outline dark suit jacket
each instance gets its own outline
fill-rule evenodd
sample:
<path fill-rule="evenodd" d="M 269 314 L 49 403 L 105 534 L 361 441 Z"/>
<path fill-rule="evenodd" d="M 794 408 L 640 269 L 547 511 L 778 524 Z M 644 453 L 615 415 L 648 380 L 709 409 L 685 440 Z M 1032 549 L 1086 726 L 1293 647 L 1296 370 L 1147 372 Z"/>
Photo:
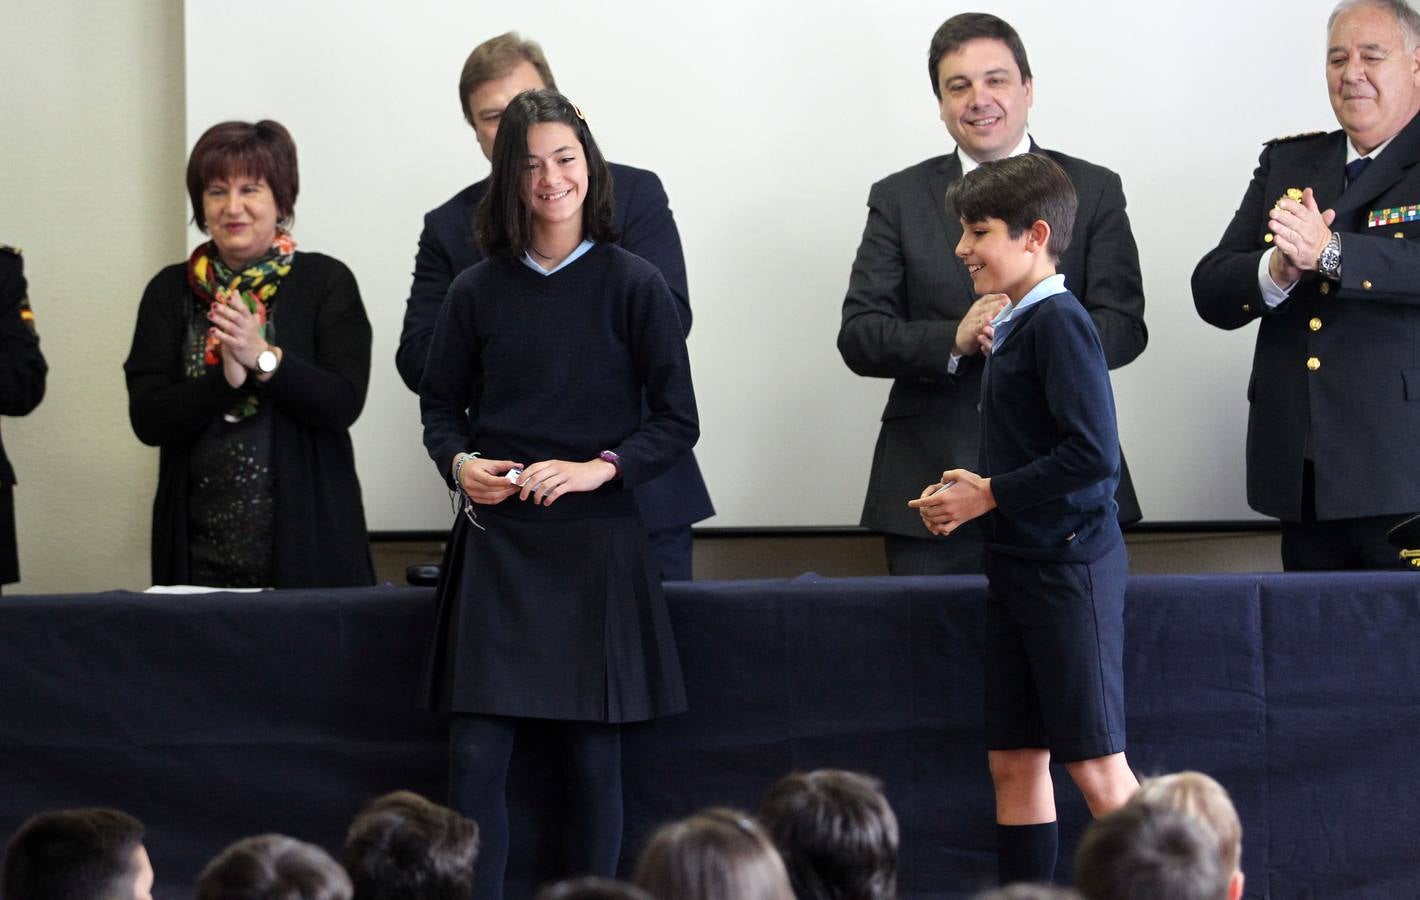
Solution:
<path fill-rule="evenodd" d="M 873 186 L 868 199 L 869 216 L 853 266 L 837 346 L 847 365 L 857 374 L 895 379 L 882 418 L 861 522 L 876 530 L 913 537 L 928 537 L 917 512 L 906 505 L 947 468 L 974 468 L 978 454 L 980 385 L 983 360 L 980 354 L 963 358 L 955 375 L 946 372 L 959 321 L 977 297 L 968 274 L 954 253 L 962 232 L 956 213 L 946 208 L 944 190 L 962 175 L 959 159 L 954 153 L 931 159 L 887 177 Z M 1062 166 L 1077 190 L 1079 205 L 1072 241 L 1057 267 L 1095 322 L 1110 369 L 1124 365 L 1139 355 L 1147 341 L 1137 248 L 1131 232 L 1119 176 L 1104 168 L 1055 152 L 1038 150 Z M 1137 521 L 1140 512 L 1126 468 L 1122 469 L 1118 497 L 1120 521 Z"/>
<path fill-rule="evenodd" d="M 1370 212 L 1420 204 L 1420 116 L 1411 121 L 1353 184 L 1345 186 L 1346 137 L 1343 131 L 1272 142 L 1264 149 L 1250 185 L 1219 245 L 1200 261 L 1191 279 L 1195 304 L 1204 321 L 1231 330 L 1260 319 L 1247 395 L 1250 408 L 1247 442 L 1247 502 L 1257 511 L 1287 521 L 1300 521 L 1303 461 L 1309 441 L 1315 468 L 1315 507 L 1319 520 L 1410 513 L 1420 509 L 1420 480 L 1415 459 L 1420 443 L 1420 221 L 1373 225 L 1368 222 Z M 1341 235 L 1342 277 L 1338 284 L 1308 272 L 1280 307 L 1269 310 L 1262 300 L 1257 273 L 1266 244 L 1268 211 L 1288 188 L 1313 188 L 1320 208 L 1337 211 L 1332 228 Z"/>
<path fill-rule="evenodd" d="M 439 310 L 451 284 L 458 273 L 484 259 L 473 238 L 475 210 L 488 188 L 486 179 L 466 188 L 426 216 L 416 255 L 414 277 L 396 358 L 397 367 L 406 385 L 417 394 Z M 691 323 L 686 271 L 679 235 L 662 185 L 654 172 L 610 163 L 615 191 L 614 225 L 621 235 L 620 246 L 657 266 L 676 299 L 684 331 L 688 335 Z M 650 532 L 692 523 L 715 514 L 693 453 L 687 453 L 669 472 L 635 489 L 645 523 Z"/>
<path fill-rule="evenodd" d="M 47 369 L 33 324 L 21 314 L 28 309 L 22 261 L 17 252 L 0 244 L 0 415 L 23 416 L 32 411 L 43 398 Z M 18 580 L 16 541 L 10 494 L 16 481 L 14 470 L 0 441 L 0 495 L 0 541 L 0 585 Z"/>

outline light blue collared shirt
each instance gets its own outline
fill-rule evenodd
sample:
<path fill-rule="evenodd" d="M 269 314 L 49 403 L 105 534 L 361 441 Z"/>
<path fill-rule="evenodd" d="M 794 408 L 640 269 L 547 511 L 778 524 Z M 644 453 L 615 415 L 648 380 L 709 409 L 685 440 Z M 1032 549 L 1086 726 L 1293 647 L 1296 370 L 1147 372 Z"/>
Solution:
<path fill-rule="evenodd" d="M 1019 302 L 1009 303 L 994 317 L 991 323 L 996 332 L 993 342 L 993 352 L 997 351 L 1005 339 L 1009 330 L 1005 334 L 1000 330 L 1001 326 L 1011 321 L 1016 314 L 1051 296 L 1065 291 L 1065 275 L 1057 273 L 1042 280 L 1025 295 Z"/>
<path fill-rule="evenodd" d="M 551 275 L 570 265 L 582 257 L 595 245 L 594 241 L 588 238 L 583 240 L 564 260 L 551 270 L 547 269 L 534 259 L 530 253 L 525 252 L 522 262 L 536 272 L 545 276 Z"/>

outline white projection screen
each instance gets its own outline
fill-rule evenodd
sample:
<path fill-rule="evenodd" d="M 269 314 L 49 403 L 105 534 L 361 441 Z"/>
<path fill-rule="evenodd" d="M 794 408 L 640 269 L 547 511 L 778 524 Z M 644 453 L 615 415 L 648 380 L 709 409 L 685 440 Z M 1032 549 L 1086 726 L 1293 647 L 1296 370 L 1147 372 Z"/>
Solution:
<path fill-rule="evenodd" d="M 893 0 L 803 3 L 721 2 L 485 3 L 449 0 L 223 3 L 189 0 L 186 7 L 187 147 L 210 125 L 226 119 L 275 118 L 289 127 L 299 147 L 301 184 L 294 234 L 303 248 L 332 254 L 354 269 L 375 332 L 369 401 L 353 433 L 369 526 L 381 532 L 444 529 L 451 519 L 448 498 L 422 447 L 417 401 L 396 375 L 394 358 L 422 215 L 488 172 L 458 105 L 457 77 L 468 51 L 486 37 L 517 29 L 543 44 L 561 89 L 583 108 L 609 159 L 656 170 L 666 187 L 685 247 L 695 319 L 690 344 L 703 429 L 696 451 L 719 513 L 708 527 L 794 527 L 856 525 L 887 382 L 850 374 L 835 348 L 840 308 L 874 180 L 951 148 L 926 72 L 927 43 L 941 20 L 968 7 Z M 1151 342 L 1140 359 L 1113 374 L 1123 444 L 1148 522 L 1234 521 L 1254 518 L 1244 499 L 1245 392 L 1255 326 L 1226 334 L 1203 324 L 1193 310 L 1188 276 L 1235 211 L 1265 139 L 1335 126 L 1324 85 L 1324 38 L 1331 0 L 1068 3 L 1016 0 L 983 7 L 1013 23 L 1025 40 L 1036 81 L 1030 130 L 1038 143 L 1108 166 L 1121 174 L 1142 262 Z"/>

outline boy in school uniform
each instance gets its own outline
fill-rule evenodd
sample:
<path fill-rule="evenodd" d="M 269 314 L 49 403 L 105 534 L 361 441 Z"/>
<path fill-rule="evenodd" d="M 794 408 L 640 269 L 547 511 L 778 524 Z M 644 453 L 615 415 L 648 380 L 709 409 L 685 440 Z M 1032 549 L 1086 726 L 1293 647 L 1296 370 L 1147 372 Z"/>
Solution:
<path fill-rule="evenodd" d="M 967 521 L 986 515 L 986 573 L 989 579 L 985 649 L 985 717 L 989 765 L 995 791 L 1000 882 L 1047 881 L 1053 878 L 1058 842 L 1050 761 L 1063 763 L 1097 818 L 1122 805 L 1138 785 L 1124 757 L 1123 604 L 1128 562 L 1114 504 L 1120 461 L 1113 399 L 1101 343 L 1090 317 L 1056 272 L 1056 261 L 1069 244 L 1077 206 L 1075 190 L 1061 167 L 1043 155 L 1027 154 L 983 164 L 947 189 L 947 203 L 961 218 L 964 233 L 955 253 L 965 262 L 978 295 L 994 300 L 974 325 L 979 348 L 989 355 L 982 382 L 979 472 L 953 467 L 911 503 L 932 533 L 948 535 Z"/>

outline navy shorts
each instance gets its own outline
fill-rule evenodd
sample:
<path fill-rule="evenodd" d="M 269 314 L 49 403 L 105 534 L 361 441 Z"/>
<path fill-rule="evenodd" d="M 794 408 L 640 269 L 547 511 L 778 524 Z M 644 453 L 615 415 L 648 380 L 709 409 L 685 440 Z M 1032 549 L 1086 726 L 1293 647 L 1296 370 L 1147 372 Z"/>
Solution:
<path fill-rule="evenodd" d="M 1055 762 L 1073 762 L 1110 755 L 1125 750 L 1125 721 L 1123 679 L 1123 609 L 1129 559 L 1123 541 L 1093 563 L 1045 562 L 986 551 L 985 560 L 989 582 L 985 642 L 985 728 L 988 750 L 1048 748 Z"/>

